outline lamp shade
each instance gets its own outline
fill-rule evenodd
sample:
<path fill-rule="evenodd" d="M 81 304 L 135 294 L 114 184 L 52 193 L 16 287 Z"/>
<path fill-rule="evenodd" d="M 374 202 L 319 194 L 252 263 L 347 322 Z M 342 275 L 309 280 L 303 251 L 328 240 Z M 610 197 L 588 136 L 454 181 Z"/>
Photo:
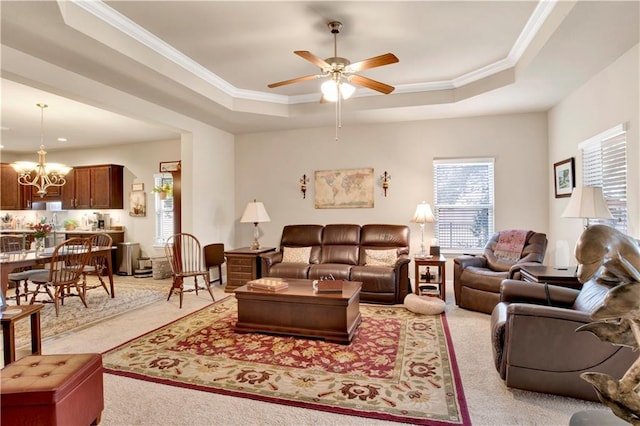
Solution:
<path fill-rule="evenodd" d="M 569 203 L 560 217 L 569 218 L 593 218 L 612 219 L 613 217 L 610 212 L 605 201 L 601 187 L 585 186 L 576 186 L 573 191 Z"/>
<path fill-rule="evenodd" d="M 270 218 L 262 202 L 257 202 L 255 199 L 253 202 L 249 202 L 246 207 L 242 216 L 240 222 L 245 223 L 251 223 L 270 222 Z"/>
<path fill-rule="evenodd" d="M 422 203 L 418 205 L 414 214 L 411 220 L 412 222 L 424 224 L 425 223 L 430 223 L 435 222 L 435 218 L 432 211 L 430 204 L 423 201 Z"/>

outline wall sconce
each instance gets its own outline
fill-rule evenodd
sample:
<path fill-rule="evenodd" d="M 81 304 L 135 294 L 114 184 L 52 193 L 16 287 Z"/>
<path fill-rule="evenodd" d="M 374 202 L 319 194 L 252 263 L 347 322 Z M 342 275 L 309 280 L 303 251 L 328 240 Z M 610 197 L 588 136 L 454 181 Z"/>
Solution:
<path fill-rule="evenodd" d="M 388 171 L 385 171 L 380 177 L 385 198 L 387 195 L 387 191 L 389 187 L 389 180 L 391 179 L 391 175 L 386 172 Z"/>
<path fill-rule="evenodd" d="M 303 195 L 303 199 L 307 198 L 306 197 L 307 185 L 306 185 L 309 181 L 309 180 L 306 175 L 307 174 L 303 174 L 302 178 L 299 180 L 300 184 L 300 189 Z"/>

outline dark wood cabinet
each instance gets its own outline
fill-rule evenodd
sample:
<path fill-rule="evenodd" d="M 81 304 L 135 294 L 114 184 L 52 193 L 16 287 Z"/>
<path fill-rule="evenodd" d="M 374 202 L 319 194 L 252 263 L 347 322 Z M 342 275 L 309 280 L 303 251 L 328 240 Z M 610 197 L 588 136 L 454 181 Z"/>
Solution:
<path fill-rule="evenodd" d="M 69 173 L 67 182 L 62 190 L 62 209 L 122 209 L 124 204 L 123 197 L 123 171 L 124 167 L 120 165 L 101 165 L 97 166 L 86 166 L 76 167 Z"/>
<path fill-rule="evenodd" d="M 260 254 L 275 251 L 275 248 L 261 248 L 257 250 L 253 250 L 248 247 L 227 251 L 224 253 L 227 261 L 227 280 L 225 290 L 227 293 L 232 292 L 237 288 L 246 284 L 247 282 L 261 277 L 261 263 Z"/>
<path fill-rule="evenodd" d="M 75 177 L 76 169 L 72 169 L 65 177 L 66 183 L 61 189 L 61 194 L 62 210 L 68 210 L 75 209 Z"/>
<path fill-rule="evenodd" d="M 54 201 L 61 201 L 61 196 L 62 186 L 51 186 L 46 189 L 47 193 L 42 197 L 38 194 L 38 190 L 35 186 L 31 186 L 31 201 L 36 202 L 43 201 L 41 202 Z"/>
<path fill-rule="evenodd" d="M 95 166 L 91 168 L 91 208 L 108 209 L 122 209 L 124 204 L 123 201 L 123 166 L 113 165 L 108 165 L 104 166 Z"/>
<path fill-rule="evenodd" d="M 75 194 L 74 209 L 91 209 L 91 167 L 79 167 L 74 169 L 74 188 Z"/>
<path fill-rule="evenodd" d="M 19 210 L 30 209 L 32 197 L 31 195 L 32 187 L 20 185 L 18 182 L 18 174 L 9 163 L 2 163 L 0 166 L 0 210 Z"/>

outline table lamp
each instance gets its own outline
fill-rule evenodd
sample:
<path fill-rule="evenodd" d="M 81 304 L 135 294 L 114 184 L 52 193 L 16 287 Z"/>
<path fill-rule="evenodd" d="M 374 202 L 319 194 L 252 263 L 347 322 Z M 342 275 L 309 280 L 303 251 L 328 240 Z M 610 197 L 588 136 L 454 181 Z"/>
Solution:
<path fill-rule="evenodd" d="M 604 198 L 602 188 L 591 186 L 576 186 L 573 191 L 569 203 L 560 217 L 567 218 L 579 218 L 587 220 L 586 229 L 590 225 L 589 220 L 597 218 L 606 219 L 613 219 Z"/>
<path fill-rule="evenodd" d="M 254 201 L 248 203 L 241 218 L 240 223 L 254 223 L 254 240 L 251 246 L 251 250 L 256 250 L 260 249 L 258 223 L 263 222 L 270 222 L 270 218 L 262 202 L 257 202 L 254 198 Z"/>
<path fill-rule="evenodd" d="M 421 252 L 416 256 L 421 257 L 426 257 L 427 255 L 425 248 L 424 239 L 424 231 L 425 223 L 430 223 L 435 222 L 435 218 L 430 205 L 424 201 L 418 205 L 414 214 L 411 220 L 412 222 L 420 224 L 421 230 Z"/>

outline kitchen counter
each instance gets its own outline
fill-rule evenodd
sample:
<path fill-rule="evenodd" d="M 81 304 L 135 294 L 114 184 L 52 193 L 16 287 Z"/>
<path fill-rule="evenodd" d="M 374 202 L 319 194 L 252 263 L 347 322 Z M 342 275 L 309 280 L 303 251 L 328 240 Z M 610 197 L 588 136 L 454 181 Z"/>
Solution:
<path fill-rule="evenodd" d="M 64 234 L 85 235 L 89 235 L 97 233 L 120 234 L 124 234 L 125 230 L 106 230 L 98 229 L 94 231 L 74 229 L 75 230 L 57 229 L 50 233 Z M 25 229 L 0 229 L 0 233 L 5 234 L 31 234 L 35 232 L 34 230 L 27 228 Z"/>

